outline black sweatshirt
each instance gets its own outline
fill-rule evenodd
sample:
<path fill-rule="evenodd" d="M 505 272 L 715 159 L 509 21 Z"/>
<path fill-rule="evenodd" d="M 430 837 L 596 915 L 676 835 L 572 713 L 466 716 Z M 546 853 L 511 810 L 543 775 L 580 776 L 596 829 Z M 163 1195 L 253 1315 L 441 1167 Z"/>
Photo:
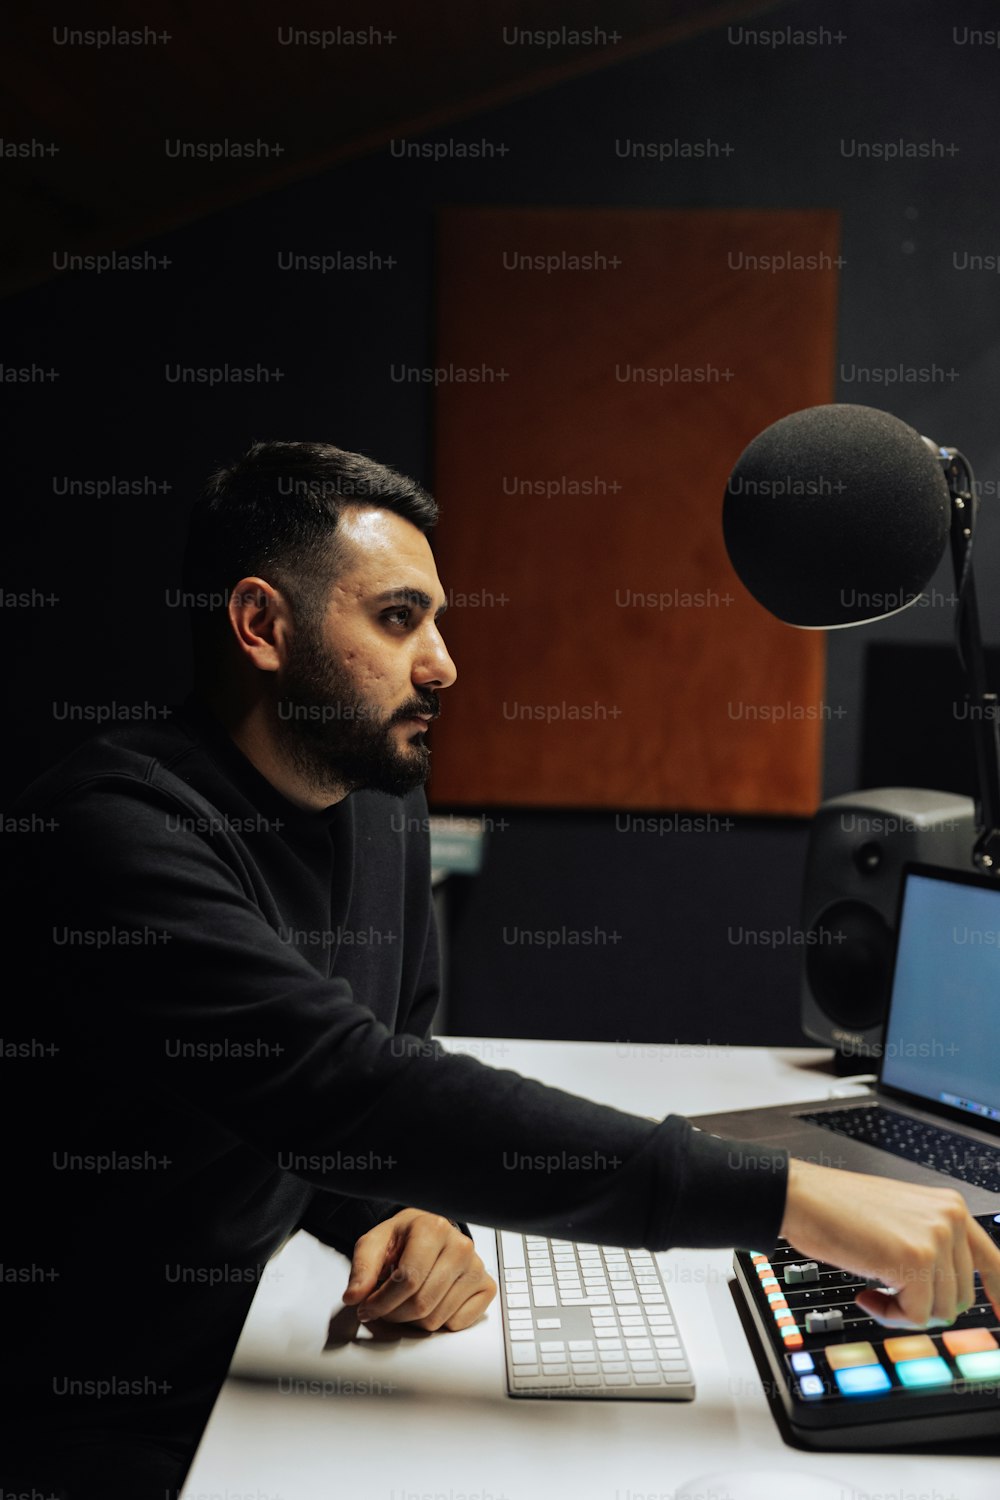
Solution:
<path fill-rule="evenodd" d="M 497 1227 L 650 1250 L 774 1243 L 784 1210 L 788 1155 L 755 1145 L 750 1155 L 672 1115 L 655 1124 L 446 1050 L 426 1037 L 438 1000 L 439 958 L 430 884 L 426 797 L 420 789 L 401 799 L 361 790 L 319 813 L 298 809 L 259 773 L 193 695 L 172 715 L 102 732 L 33 783 L 11 811 L 6 903 L 16 949 L 32 956 L 27 986 L 3 1030 L 9 1226 L 4 1258 L 57 1272 L 17 1292 L 31 1323 L 6 1362 L 37 1380 L 129 1371 L 163 1380 L 170 1392 L 130 1389 L 101 1395 L 100 1412 L 142 1410 L 150 1431 L 169 1430 L 171 1405 L 196 1383 L 218 1388 L 266 1260 L 300 1226 L 349 1255 L 359 1234 L 405 1205 Z M 57 1336 L 38 1337 L 42 1303 L 63 1321 Z"/>

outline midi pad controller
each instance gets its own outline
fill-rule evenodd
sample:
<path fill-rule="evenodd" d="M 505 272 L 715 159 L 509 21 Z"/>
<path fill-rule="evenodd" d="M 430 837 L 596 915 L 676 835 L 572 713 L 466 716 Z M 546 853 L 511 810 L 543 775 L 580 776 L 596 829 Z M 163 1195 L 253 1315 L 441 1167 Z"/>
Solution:
<path fill-rule="evenodd" d="M 733 1268 L 759 1344 L 774 1378 L 773 1385 L 795 1437 L 810 1448 L 874 1448 L 1000 1435 L 1000 1324 L 976 1274 L 976 1303 L 947 1329 L 891 1330 L 867 1316 L 853 1298 L 870 1283 L 836 1267 L 806 1258 L 782 1239 L 770 1252 L 737 1250 Z M 989 1213 L 976 1219 L 997 1243 L 1000 1239 L 1000 1224 Z"/>

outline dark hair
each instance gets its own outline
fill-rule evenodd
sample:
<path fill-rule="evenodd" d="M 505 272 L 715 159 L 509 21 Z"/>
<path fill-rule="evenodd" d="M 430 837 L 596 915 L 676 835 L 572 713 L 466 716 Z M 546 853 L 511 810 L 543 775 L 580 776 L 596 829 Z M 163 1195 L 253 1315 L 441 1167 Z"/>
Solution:
<path fill-rule="evenodd" d="M 226 618 L 226 607 L 233 588 L 242 577 L 258 575 L 286 594 L 299 621 L 313 622 L 319 617 L 330 586 L 345 558 L 336 530 L 345 507 L 367 504 L 395 512 L 427 535 L 439 518 L 435 501 L 417 482 L 368 457 L 319 442 L 255 442 L 238 461 L 213 473 L 192 512 L 183 563 L 183 590 L 192 602 L 191 615 L 196 651 L 207 643 L 205 635 Z"/>

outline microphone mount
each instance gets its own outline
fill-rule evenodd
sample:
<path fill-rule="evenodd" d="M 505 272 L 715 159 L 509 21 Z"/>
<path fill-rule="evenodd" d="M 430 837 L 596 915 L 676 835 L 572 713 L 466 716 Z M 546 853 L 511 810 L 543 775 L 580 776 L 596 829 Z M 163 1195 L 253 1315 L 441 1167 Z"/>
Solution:
<path fill-rule="evenodd" d="M 966 700 L 972 725 L 978 791 L 977 804 L 977 836 L 971 860 L 980 871 L 1000 878 L 1000 704 L 996 693 L 988 690 L 980 618 L 972 564 L 972 549 L 979 504 L 971 465 L 957 449 L 939 445 L 924 437 L 940 463 L 951 499 L 950 546 L 957 595 L 955 629 L 958 653 L 966 679 Z"/>

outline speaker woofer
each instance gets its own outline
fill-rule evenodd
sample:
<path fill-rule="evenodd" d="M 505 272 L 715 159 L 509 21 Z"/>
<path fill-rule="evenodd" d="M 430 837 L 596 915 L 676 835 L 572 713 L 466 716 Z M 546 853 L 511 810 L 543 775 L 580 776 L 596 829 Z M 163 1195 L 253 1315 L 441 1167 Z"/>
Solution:
<path fill-rule="evenodd" d="M 877 1025 L 884 1015 L 888 997 L 893 947 L 893 935 L 887 923 L 871 905 L 857 900 L 843 900 L 833 904 L 821 912 L 811 931 L 806 958 L 806 976 L 813 995 L 827 1016 L 837 1025 L 855 1031 Z"/>

